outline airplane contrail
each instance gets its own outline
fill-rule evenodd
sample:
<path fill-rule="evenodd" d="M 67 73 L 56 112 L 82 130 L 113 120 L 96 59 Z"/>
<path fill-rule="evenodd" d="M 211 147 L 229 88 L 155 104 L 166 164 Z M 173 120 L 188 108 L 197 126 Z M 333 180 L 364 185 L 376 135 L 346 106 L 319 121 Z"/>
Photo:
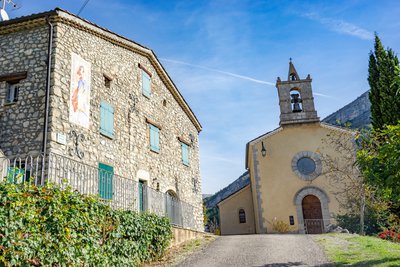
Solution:
<path fill-rule="evenodd" d="M 270 82 L 261 80 L 255 79 L 251 77 L 241 75 L 229 72 L 223 71 L 220 70 L 207 67 L 193 64 L 185 62 L 163 58 L 158 58 L 162 61 L 173 63 L 190 66 L 193 67 L 202 69 L 206 70 L 223 74 L 237 78 L 238 78 L 250 81 L 257 83 L 264 84 L 272 86 L 275 86 L 275 83 Z"/>
<path fill-rule="evenodd" d="M 180 61 L 163 58 L 158 58 L 162 61 L 179 64 L 189 66 L 206 70 L 223 74 L 228 75 L 233 77 L 251 81 L 257 83 L 264 84 L 272 86 L 275 86 L 275 83 L 270 82 L 256 79 L 250 77 L 237 74 L 207 67 L 189 63 Z M 314 92 L 314 95 L 322 97 L 330 98 L 334 98 L 332 96 L 320 93 Z"/>
<path fill-rule="evenodd" d="M 335 98 L 335 97 L 328 95 L 320 93 L 314 92 L 313 94 L 317 96 L 319 96 L 329 98 Z"/>

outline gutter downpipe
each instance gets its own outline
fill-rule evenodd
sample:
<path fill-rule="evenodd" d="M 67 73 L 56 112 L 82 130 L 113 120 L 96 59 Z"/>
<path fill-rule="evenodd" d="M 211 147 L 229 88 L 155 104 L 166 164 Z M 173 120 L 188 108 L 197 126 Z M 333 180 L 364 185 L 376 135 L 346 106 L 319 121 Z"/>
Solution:
<path fill-rule="evenodd" d="M 53 45 L 52 47 L 53 37 L 53 25 L 50 21 L 48 16 L 46 16 L 46 21 L 49 26 L 49 37 L 48 50 L 47 67 L 46 84 L 45 107 L 43 134 L 42 153 L 43 157 L 42 168 L 42 176 L 40 182 L 42 186 L 44 183 L 44 178 L 46 163 L 47 146 L 48 136 L 48 128 L 49 106 L 50 91 L 51 75 L 51 71 L 52 59 L 51 61 Z"/>

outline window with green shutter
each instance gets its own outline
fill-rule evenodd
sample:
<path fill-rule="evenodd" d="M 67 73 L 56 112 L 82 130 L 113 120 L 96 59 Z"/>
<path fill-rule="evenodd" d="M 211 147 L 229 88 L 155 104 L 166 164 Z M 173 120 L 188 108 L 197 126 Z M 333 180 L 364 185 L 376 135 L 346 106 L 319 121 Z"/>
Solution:
<path fill-rule="evenodd" d="M 98 177 L 99 179 L 99 187 L 98 187 L 100 198 L 104 199 L 111 200 L 113 196 L 113 176 L 114 174 L 113 167 L 102 163 L 99 163 Z"/>
<path fill-rule="evenodd" d="M 151 124 L 149 124 L 150 132 L 150 149 L 153 151 L 158 152 L 160 151 L 159 140 L 159 133 L 160 129 L 157 127 Z"/>
<path fill-rule="evenodd" d="M 182 142 L 181 141 L 182 157 L 182 163 L 187 166 L 189 166 L 189 146 L 186 144 Z"/>
<path fill-rule="evenodd" d="M 150 97 L 151 91 L 151 78 L 149 74 L 146 71 L 142 70 L 142 92 L 144 96 L 149 97 Z"/>
<path fill-rule="evenodd" d="M 114 132 L 113 128 L 114 124 L 114 109 L 111 105 L 104 101 L 102 101 L 100 105 L 100 133 L 111 138 L 115 137 L 114 136 Z"/>

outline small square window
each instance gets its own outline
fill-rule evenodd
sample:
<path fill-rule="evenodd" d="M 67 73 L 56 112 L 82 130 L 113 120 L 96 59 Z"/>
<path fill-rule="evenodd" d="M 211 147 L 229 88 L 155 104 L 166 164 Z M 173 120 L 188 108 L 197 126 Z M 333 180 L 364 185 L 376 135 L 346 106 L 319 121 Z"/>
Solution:
<path fill-rule="evenodd" d="M 104 84 L 106 88 L 110 88 L 111 86 L 111 80 L 112 82 L 111 78 L 105 75 L 104 76 Z"/>
<path fill-rule="evenodd" d="M 18 101 L 19 91 L 20 86 L 19 83 L 13 83 L 7 82 L 7 90 L 6 101 L 5 101 L 7 104 L 14 103 Z"/>
<path fill-rule="evenodd" d="M 193 187 L 193 192 L 196 193 L 198 192 L 198 180 L 194 177 L 193 179 L 192 177 Z"/>

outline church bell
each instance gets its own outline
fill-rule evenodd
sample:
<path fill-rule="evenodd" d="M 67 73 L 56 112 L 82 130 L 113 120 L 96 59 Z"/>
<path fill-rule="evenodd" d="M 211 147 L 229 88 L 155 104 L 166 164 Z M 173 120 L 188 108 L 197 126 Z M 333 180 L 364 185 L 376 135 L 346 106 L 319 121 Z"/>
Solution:
<path fill-rule="evenodd" d="M 302 100 L 299 96 L 299 94 L 291 94 L 291 103 L 293 103 L 293 112 L 301 112 L 302 110 L 300 103 L 302 102 Z"/>

